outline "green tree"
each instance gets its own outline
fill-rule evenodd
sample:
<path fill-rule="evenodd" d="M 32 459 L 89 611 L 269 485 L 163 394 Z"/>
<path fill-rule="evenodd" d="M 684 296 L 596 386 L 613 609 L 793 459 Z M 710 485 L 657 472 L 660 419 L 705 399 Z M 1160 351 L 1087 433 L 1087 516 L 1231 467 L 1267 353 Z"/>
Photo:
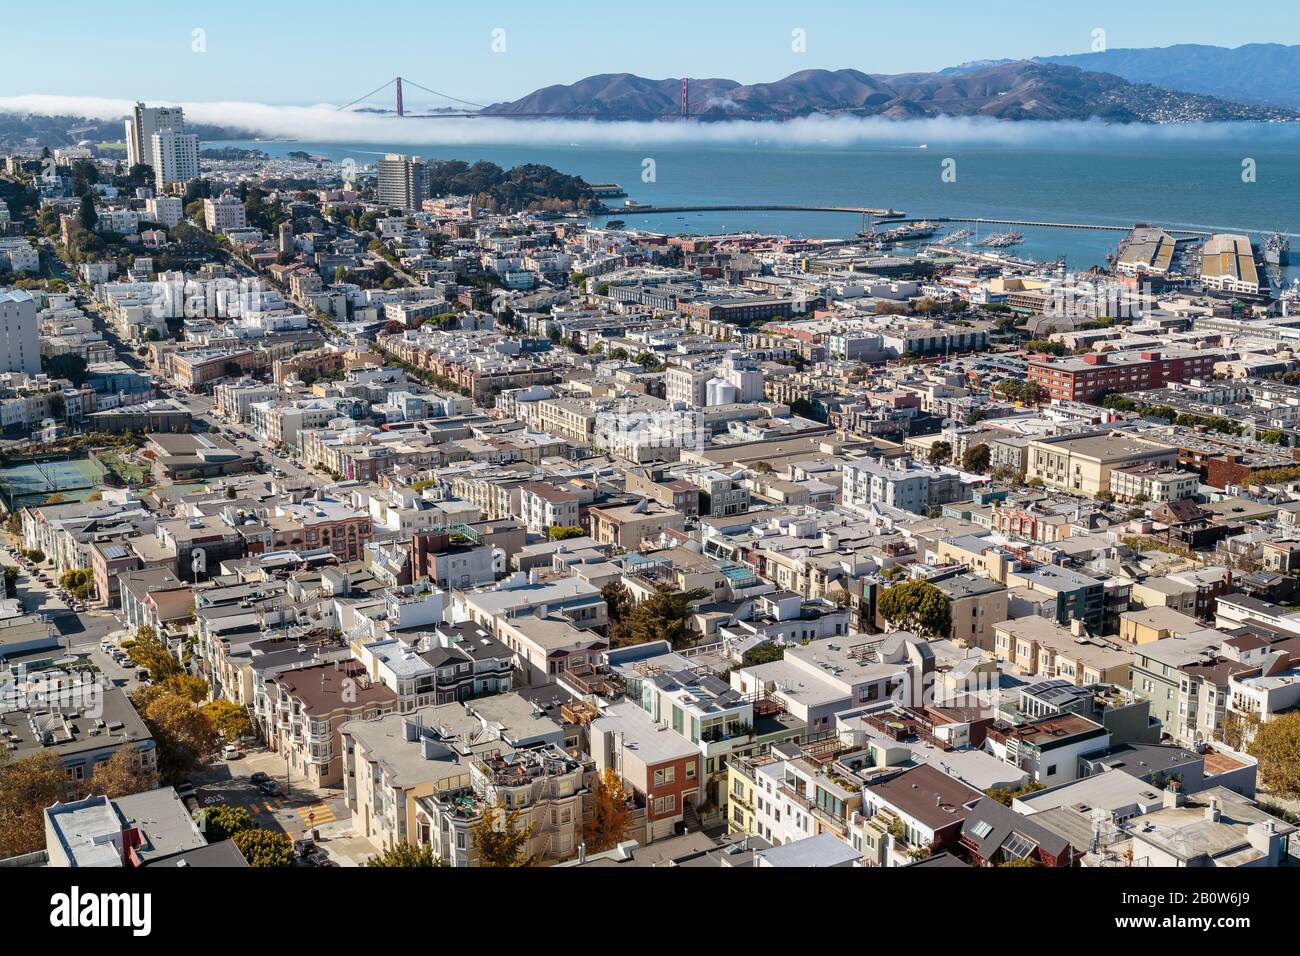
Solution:
<path fill-rule="evenodd" d="M 611 646 L 621 646 L 632 643 L 630 637 L 631 602 L 627 588 L 619 581 L 612 581 L 601 588 L 602 597 L 606 603 L 609 622 L 608 630 Z"/>
<path fill-rule="evenodd" d="M 200 827 L 209 843 L 214 843 L 234 837 L 238 833 L 257 828 L 254 819 L 246 808 L 228 804 L 219 804 L 204 808 L 196 816 Z"/>
<path fill-rule="evenodd" d="M 937 441 L 931 445 L 927 456 L 929 464 L 936 466 L 945 464 L 951 459 L 952 451 L 952 445 L 946 441 Z"/>
<path fill-rule="evenodd" d="M 1257 759 L 1261 781 L 1272 793 L 1292 797 L 1300 795 L 1300 712 L 1292 711 L 1260 724 L 1247 749 L 1247 753 Z"/>
<path fill-rule="evenodd" d="M 985 795 L 1009 808 L 1015 798 L 1044 789 L 1044 785 L 1035 781 L 1029 781 L 1018 789 L 998 788 L 993 788 L 985 791 Z"/>
<path fill-rule="evenodd" d="M 62 574 L 59 579 L 60 586 L 65 590 L 72 591 L 86 583 L 92 579 L 90 570 L 86 568 L 80 569 L 70 569 Z"/>
<path fill-rule="evenodd" d="M 93 233 L 98 221 L 98 217 L 92 192 L 87 192 L 81 196 L 78 214 L 78 220 L 81 226 L 86 230 Z"/>
<path fill-rule="evenodd" d="M 68 379 L 75 386 L 80 387 L 88 377 L 86 360 L 80 356 L 68 353 L 45 357 L 42 362 L 45 371 L 50 377 Z"/>
<path fill-rule="evenodd" d="M 742 655 L 742 666 L 749 667 L 784 659 L 784 647 L 769 642 L 752 647 Z"/>
<path fill-rule="evenodd" d="M 552 541 L 560 541 L 569 539 L 579 537 L 585 534 L 582 528 L 577 526 L 564 526 L 554 525 L 547 528 L 548 539 Z"/>
<path fill-rule="evenodd" d="M 969 447 L 963 453 L 961 459 L 962 471 L 974 473 L 983 473 L 987 471 L 991 460 L 991 454 L 989 446 L 983 442 Z"/>
<path fill-rule="evenodd" d="M 1067 349 L 1064 343 L 1038 339 L 1032 339 L 1027 342 L 1024 349 L 1029 352 L 1036 352 L 1049 354 L 1057 356 L 1061 356 L 1065 354 Z"/>
<path fill-rule="evenodd" d="M 477 849 L 479 865 L 486 867 L 520 867 L 529 865 L 532 860 L 524 854 L 535 828 L 535 823 L 530 823 L 525 827 L 519 825 L 522 810 L 490 805 L 485 807 L 479 818 L 471 824 L 470 830 L 474 845 Z"/>
<path fill-rule="evenodd" d="M 630 643 L 639 644 L 657 640 L 667 640 L 675 650 L 691 645 L 695 639 L 688 627 L 688 621 L 693 609 L 692 605 L 710 597 L 710 592 L 701 588 L 684 591 L 677 591 L 661 585 L 648 597 L 634 605 L 629 616 Z"/>
<path fill-rule="evenodd" d="M 293 843 L 287 835 L 262 828 L 253 828 L 236 832 L 232 838 L 234 843 L 251 867 L 288 867 L 294 865 Z"/>
<path fill-rule="evenodd" d="M 907 581 L 887 587 L 880 595 L 877 606 L 880 613 L 891 628 L 910 631 L 921 636 L 939 637 L 946 636 L 951 626 L 951 608 L 949 598 L 931 583 L 924 581 Z"/>
<path fill-rule="evenodd" d="M 369 867 L 438 867 L 443 865 L 442 861 L 434 856 L 432 846 L 428 844 L 418 845 L 403 842 L 399 843 L 368 859 L 365 865 Z"/>

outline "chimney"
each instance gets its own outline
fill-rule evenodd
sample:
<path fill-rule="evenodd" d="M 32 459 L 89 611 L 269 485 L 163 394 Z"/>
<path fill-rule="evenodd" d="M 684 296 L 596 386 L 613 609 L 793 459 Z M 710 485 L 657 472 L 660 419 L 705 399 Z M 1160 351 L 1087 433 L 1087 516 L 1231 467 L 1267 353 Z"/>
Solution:
<path fill-rule="evenodd" d="M 1163 807 L 1166 809 L 1181 807 L 1185 804 L 1185 797 L 1181 790 L 1166 788 L 1163 793 Z"/>
<path fill-rule="evenodd" d="M 1281 837 L 1277 831 L 1276 825 L 1271 820 L 1251 824 L 1247 829 L 1247 839 L 1251 846 L 1258 851 L 1267 855 L 1269 865 L 1276 865 L 1281 843 Z"/>
<path fill-rule="evenodd" d="M 1209 803 L 1204 812 L 1205 819 L 1209 822 L 1217 823 L 1220 821 L 1221 815 L 1218 799 L 1214 797 L 1210 797 Z"/>

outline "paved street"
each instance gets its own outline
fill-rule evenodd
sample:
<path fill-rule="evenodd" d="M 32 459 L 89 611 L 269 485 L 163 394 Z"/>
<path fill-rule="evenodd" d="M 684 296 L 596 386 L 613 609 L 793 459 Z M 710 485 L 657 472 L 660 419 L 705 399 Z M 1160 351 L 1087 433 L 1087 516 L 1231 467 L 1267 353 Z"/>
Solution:
<path fill-rule="evenodd" d="M 107 611 L 93 610 L 78 613 L 70 608 L 66 600 L 60 595 L 48 562 L 41 568 L 50 580 L 49 584 L 41 582 L 37 576 L 23 568 L 15 557 L 7 551 L 0 551 L 0 563 L 19 568 L 19 576 L 16 583 L 17 595 L 22 601 L 24 612 L 44 615 L 57 631 L 68 649 L 95 646 L 120 625 L 116 618 Z M 7 541 L 16 546 L 17 540 L 6 535 Z"/>
<path fill-rule="evenodd" d="M 362 866 L 376 851 L 374 846 L 353 834 L 350 814 L 339 790 L 318 791 L 307 788 L 303 780 L 286 780 L 286 767 L 280 755 L 260 748 L 231 761 L 217 758 L 191 776 L 201 806 L 223 803 L 246 808 L 259 825 L 283 832 L 296 840 L 317 833 L 318 843 L 340 866 Z M 88 657 L 113 685 L 130 693 L 140 685 L 134 666 L 117 664 L 101 646 L 102 641 L 119 644 L 133 635 L 112 612 L 90 608 L 78 613 L 60 593 L 54 571 L 48 561 L 28 571 L 14 554 L 0 549 L 0 563 L 19 568 L 16 590 L 26 613 L 43 614 L 69 653 Z M 209 394 L 192 394 L 166 384 L 163 393 L 185 404 L 191 411 L 197 433 L 214 428 L 245 452 L 259 452 L 268 469 L 277 468 L 290 477 L 321 484 L 326 476 L 297 465 L 277 451 L 263 447 L 248 425 L 232 425 L 214 418 Z M 55 256 L 53 244 L 46 241 L 53 275 L 66 281 L 97 329 L 112 346 L 118 359 L 136 370 L 149 372 L 144 360 L 105 323 L 97 304 L 68 268 Z M 264 771 L 278 784 L 279 795 L 267 796 L 249 782 L 251 774 Z M 5 544 L 16 549 L 20 541 L 4 534 Z"/>
<path fill-rule="evenodd" d="M 285 764 L 279 754 L 265 750 L 255 750 L 235 760 L 215 760 L 191 778 L 197 789 L 200 805 L 226 804 L 246 808 L 258 825 L 285 833 L 294 839 L 309 837 L 313 829 L 319 831 L 318 843 L 341 865 L 357 865 L 376 852 L 368 842 L 352 840 L 351 817 L 340 790 L 319 791 L 306 787 L 301 779 L 291 779 L 286 790 Z M 250 782 L 250 775 L 260 771 L 269 775 L 280 791 L 279 795 L 268 797 Z"/>

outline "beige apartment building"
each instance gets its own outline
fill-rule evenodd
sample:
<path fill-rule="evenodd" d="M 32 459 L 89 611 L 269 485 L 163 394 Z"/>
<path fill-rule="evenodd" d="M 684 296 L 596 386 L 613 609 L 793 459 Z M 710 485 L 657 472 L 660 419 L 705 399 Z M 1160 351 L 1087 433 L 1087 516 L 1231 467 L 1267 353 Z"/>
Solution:
<path fill-rule="evenodd" d="M 1005 586 L 989 578 L 971 574 L 960 574 L 931 582 L 949 598 L 952 625 L 948 638 L 962 645 L 992 651 L 994 642 L 994 624 L 1008 618 L 1008 598 Z"/>
<path fill-rule="evenodd" d="M 1038 478 L 1047 486 L 1080 495 L 1094 496 L 1111 489 L 1111 471 L 1143 465 L 1155 465 L 1167 471 L 1175 469 L 1177 452 L 1173 447 L 1128 435 L 1112 434 L 1099 434 L 1084 436 L 1064 436 L 1035 440 L 1028 444 L 1027 479 Z"/>
<path fill-rule="evenodd" d="M 398 698 L 389 688 L 368 678 L 361 661 L 349 660 L 322 664 L 282 673 L 266 680 L 266 688 L 271 724 L 268 736 L 272 747 L 283 756 L 287 754 L 291 771 L 313 788 L 338 787 L 344 783 L 344 763 L 341 744 L 341 728 L 347 721 L 376 718 L 397 710 Z"/>
<path fill-rule="evenodd" d="M 1078 621 L 1073 629 L 1062 627 L 1043 617 L 1025 617 L 1020 619 L 1000 622 L 994 625 L 994 652 L 997 658 L 1012 663 L 1022 674 L 1033 677 L 1065 679 L 1078 686 L 1105 682 L 1127 688 L 1130 684 L 1129 672 L 1132 658 L 1131 653 L 1114 649 L 1104 642 L 1085 637 Z"/>
<path fill-rule="evenodd" d="M 600 544 L 612 544 L 627 550 L 636 550 L 644 539 L 657 537 L 664 530 L 683 531 L 685 526 L 685 517 L 681 512 L 663 506 L 651 499 L 633 504 L 609 507 L 594 507 L 590 509 L 590 533 L 592 538 Z"/>
<path fill-rule="evenodd" d="M 1120 614 L 1120 639 L 1135 644 L 1144 644 L 1201 630 L 1203 626 L 1195 618 L 1169 607 L 1155 606 L 1144 609 L 1131 611 Z"/>

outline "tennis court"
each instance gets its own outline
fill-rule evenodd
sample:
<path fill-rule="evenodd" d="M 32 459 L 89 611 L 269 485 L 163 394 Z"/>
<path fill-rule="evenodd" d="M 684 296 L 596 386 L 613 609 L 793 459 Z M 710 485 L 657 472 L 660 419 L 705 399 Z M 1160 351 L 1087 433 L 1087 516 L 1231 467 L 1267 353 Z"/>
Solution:
<path fill-rule="evenodd" d="M 67 501 L 82 500 L 103 485 L 104 470 L 90 458 L 79 459 L 24 463 L 0 469 L 0 492 L 10 510 L 25 506 L 44 503 L 51 495 L 60 494 Z"/>

